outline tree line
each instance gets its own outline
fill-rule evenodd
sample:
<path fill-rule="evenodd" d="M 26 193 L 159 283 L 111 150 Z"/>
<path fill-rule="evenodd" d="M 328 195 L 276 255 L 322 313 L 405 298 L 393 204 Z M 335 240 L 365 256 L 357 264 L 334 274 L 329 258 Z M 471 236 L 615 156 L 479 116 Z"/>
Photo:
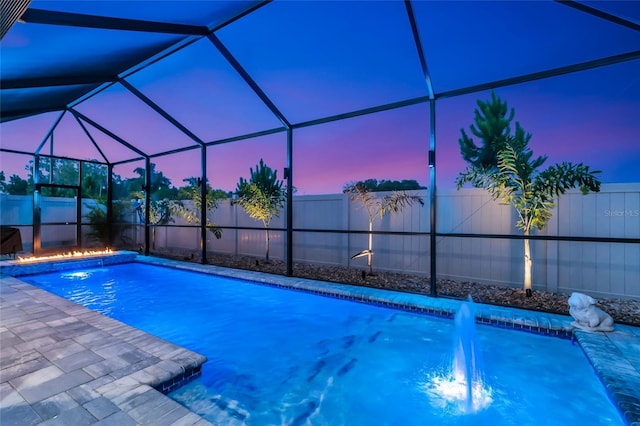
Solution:
<path fill-rule="evenodd" d="M 39 165 L 39 183 L 73 186 L 81 185 L 83 198 L 90 198 L 105 200 L 107 195 L 108 167 L 102 164 L 90 162 L 82 162 L 82 176 L 80 177 L 80 161 L 64 159 L 54 159 L 47 157 L 41 157 Z M 151 162 L 151 180 L 149 186 L 154 199 L 165 199 L 182 200 L 193 199 L 194 193 L 198 187 L 199 178 L 191 177 L 183 179 L 185 185 L 178 187 L 173 186 L 171 180 L 155 168 L 155 164 Z M 0 171 L 0 192 L 12 195 L 31 195 L 34 191 L 34 161 L 30 160 L 25 167 L 27 174 L 26 180 L 15 173 L 7 177 L 4 171 Z M 145 168 L 139 167 L 132 170 L 137 176 L 123 179 L 120 175 L 113 173 L 113 199 L 122 199 L 135 198 L 135 194 L 140 194 L 145 189 Z M 72 197 L 76 196 L 75 190 L 70 188 L 48 188 L 43 188 L 43 195 L 61 197 Z M 216 199 L 226 198 L 230 195 L 224 190 L 207 188 Z"/>
<path fill-rule="evenodd" d="M 75 186 L 80 182 L 83 198 L 106 199 L 108 166 L 99 163 L 89 162 L 82 162 L 82 176 L 80 180 L 80 162 L 76 160 L 60 159 L 54 159 L 47 157 L 41 157 L 39 167 L 39 182 Z M 194 199 L 195 194 L 199 192 L 198 177 L 189 177 L 182 180 L 185 184 L 179 187 L 174 186 L 169 178 L 164 175 L 162 171 L 156 171 L 155 163 L 151 163 L 151 179 L 149 188 L 154 199 L 187 200 Z M 34 191 L 34 161 L 30 160 L 25 166 L 27 173 L 26 180 L 17 174 L 7 176 L 4 171 L 0 171 L 0 192 L 12 195 L 31 195 Z M 129 178 L 123 178 L 117 174 L 113 173 L 113 199 L 131 199 L 143 192 L 145 181 L 145 168 L 139 167 L 132 170 L 137 176 Z M 400 191 L 426 189 L 415 180 L 390 180 L 370 178 L 356 182 L 358 186 L 370 192 Z M 75 190 L 68 188 L 43 188 L 43 196 L 72 197 L 76 196 Z M 221 199 L 230 197 L 232 193 L 219 189 L 213 189 L 208 184 L 208 191 L 213 199 Z"/>

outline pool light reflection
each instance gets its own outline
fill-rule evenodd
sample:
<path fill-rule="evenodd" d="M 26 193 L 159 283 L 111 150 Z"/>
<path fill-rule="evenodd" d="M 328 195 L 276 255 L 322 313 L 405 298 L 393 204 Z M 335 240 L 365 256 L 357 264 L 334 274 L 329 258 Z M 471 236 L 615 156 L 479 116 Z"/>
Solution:
<path fill-rule="evenodd" d="M 435 376 L 431 378 L 425 387 L 436 405 L 444 408 L 445 406 L 452 407 L 452 411 L 456 414 L 469 414 L 476 413 L 490 406 L 493 401 L 491 388 L 487 386 L 481 381 L 474 381 L 472 385 L 472 395 L 471 402 L 468 398 L 468 389 L 466 380 L 458 378 L 457 379 L 455 373 L 443 376 Z M 470 401 L 472 405 L 467 405 Z"/>

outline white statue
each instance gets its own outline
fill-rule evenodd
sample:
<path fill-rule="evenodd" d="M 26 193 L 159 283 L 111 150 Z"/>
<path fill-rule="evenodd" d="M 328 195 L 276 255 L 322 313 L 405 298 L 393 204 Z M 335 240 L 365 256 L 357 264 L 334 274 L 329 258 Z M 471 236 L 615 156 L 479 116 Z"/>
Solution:
<path fill-rule="evenodd" d="M 573 292 L 568 300 L 570 308 L 569 310 L 570 314 L 575 320 L 572 324 L 575 327 L 587 331 L 614 331 L 613 320 L 611 316 L 596 306 L 596 301 L 590 296 L 580 293 Z"/>

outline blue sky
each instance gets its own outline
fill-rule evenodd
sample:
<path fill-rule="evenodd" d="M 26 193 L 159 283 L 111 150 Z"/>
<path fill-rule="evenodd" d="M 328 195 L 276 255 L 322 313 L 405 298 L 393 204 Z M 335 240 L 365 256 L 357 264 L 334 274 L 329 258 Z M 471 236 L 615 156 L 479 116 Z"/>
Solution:
<path fill-rule="evenodd" d="M 217 36 L 288 120 L 293 124 L 427 95 L 427 91 L 403 2 L 275 2 L 219 31 Z M 424 50 L 436 93 L 631 51 L 640 48 L 639 33 L 553 2 L 479 2 L 413 2 Z M 548 165 L 563 161 L 582 162 L 602 171 L 602 182 L 640 182 L 640 59 L 621 64 L 497 89 L 497 93 L 516 110 L 515 118 L 533 136 L 530 144 L 536 155 L 549 155 Z M 430 178 L 427 163 L 430 125 L 428 103 L 294 130 L 294 183 L 300 194 L 337 193 L 347 181 L 363 179 L 414 179 L 427 186 Z M 205 142 L 281 127 L 280 123 L 206 38 L 201 40 L 126 79 Z M 76 107 L 78 111 L 150 154 L 191 145 L 191 140 L 156 114 L 122 86 L 116 85 Z M 286 166 L 286 134 L 282 133 L 208 148 L 208 175 L 212 186 L 228 190 L 262 158 L 272 167 L 281 170 Z M 456 174 L 464 169 L 457 142 L 461 129 L 471 126 L 476 100 L 490 98 L 489 90 L 436 101 L 437 182 L 440 188 L 453 187 Z M 51 113 L 18 122 L 1 124 L 2 147 L 28 150 L 39 146 L 58 114 Z M 66 115 L 54 133 L 54 155 L 96 158 L 100 157 L 73 117 Z M 172 157 L 162 157 L 152 160 L 179 187 L 183 178 L 201 174 L 197 150 Z M 90 126 L 88 130 L 112 162 L 136 156 Z M 22 169 L 28 159 L 3 152 L 0 167 L 7 174 L 27 174 Z M 637 20 L 640 9 L 613 2 Z M 19 34 L 8 33 L 2 46 L 18 43 Z M 137 164 L 118 166 L 117 172 L 126 177 Z"/>

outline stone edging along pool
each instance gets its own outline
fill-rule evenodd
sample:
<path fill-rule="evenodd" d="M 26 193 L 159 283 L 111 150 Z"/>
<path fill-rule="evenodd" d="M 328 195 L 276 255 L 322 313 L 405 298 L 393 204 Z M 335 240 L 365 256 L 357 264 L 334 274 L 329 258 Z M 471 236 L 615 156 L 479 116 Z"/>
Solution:
<path fill-rule="evenodd" d="M 38 424 L 53 421 L 57 424 L 90 424 L 147 425 L 180 423 L 186 425 L 202 426 L 211 424 L 165 395 L 199 376 L 206 357 L 81 306 L 24 282 L 7 274 L 7 262 L 2 262 L 0 273 L 0 335 L 2 342 L 0 386 L 0 419 L 8 424 Z M 27 264 L 23 271 L 35 273 L 129 262 L 136 258 L 134 253 L 114 256 L 98 265 L 96 259 L 53 262 L 54 267 L 41 264 Z M 16 272 L 12 264 L 9 270 Z"/>

